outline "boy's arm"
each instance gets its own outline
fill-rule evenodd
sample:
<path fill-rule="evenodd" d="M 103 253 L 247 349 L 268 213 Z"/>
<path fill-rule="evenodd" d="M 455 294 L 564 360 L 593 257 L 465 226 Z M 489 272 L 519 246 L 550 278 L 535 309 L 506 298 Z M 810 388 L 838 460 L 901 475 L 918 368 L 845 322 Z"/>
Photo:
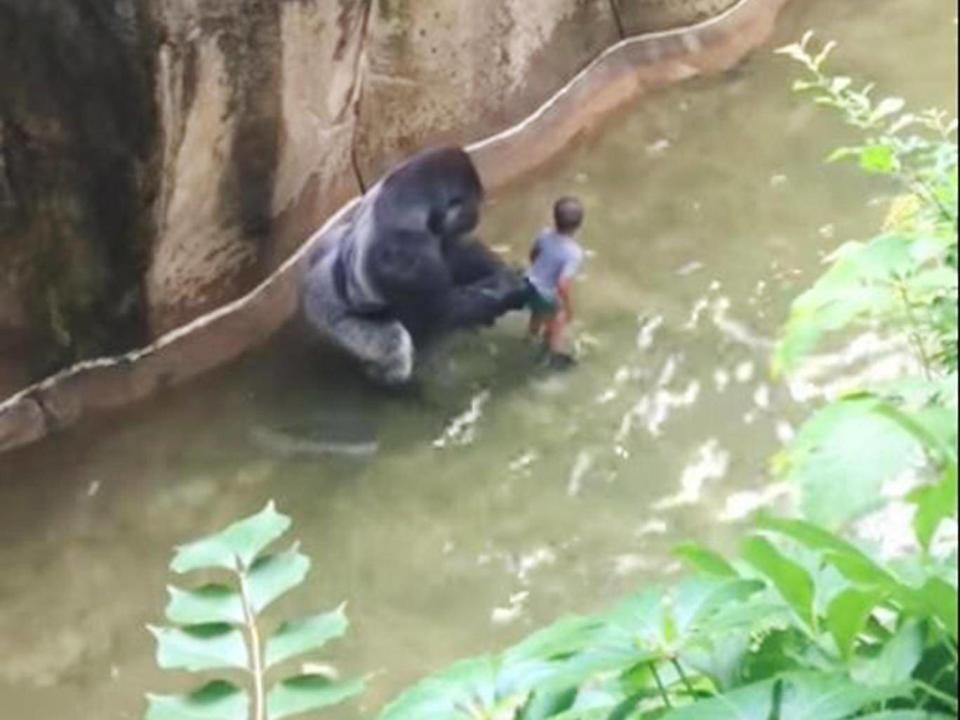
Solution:
<path fill-rule="evenodd" d="M 579 271 L 583 258 L 583 253 L 578 251 L 568 259 L 564 267 L 557 285 L 557 294 L 568 321 L 573 319 L 574 314 L 572 300 L 572 290 L 573 280 Z"/>
<path fill-rule="evenodd" d="M 535 241 L 531 249 L 529 256 L 529 261 L 531 264 L 535 263 L 541 251 L 541 243 L 539 235 Z"/>

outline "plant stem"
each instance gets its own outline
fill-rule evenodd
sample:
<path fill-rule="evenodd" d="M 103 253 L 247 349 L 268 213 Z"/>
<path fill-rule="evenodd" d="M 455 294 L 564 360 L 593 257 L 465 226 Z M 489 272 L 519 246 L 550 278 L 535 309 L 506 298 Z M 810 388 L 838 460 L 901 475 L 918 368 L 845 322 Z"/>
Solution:
<path fill-rule="evenodd" d="M 673 705 L 665 688 L 657 668 L 656 662 L 652 662 L 650 666 L 659 691 L 667 708 L 672 709 Z"/>
<path fill-rule="evenodd" d="M 693 698 L 695 697 L 695 691 L 682 665 L 676 657 L 672 657 L 671 661 L 678 673 L 689 695 Z"/>
<path fill-rule="evenodd" d="M 929 696 L 942 702 L 950 707 L 955 714 L 958 710 L 958 703 L 957 699 L 922 681 L 916 680 L 915 683 L 917 687 Z"/>
<path fill-rule="evenodd" d="M 923 367 L 924 375 L 928 381 L 932 379 L 932 362 L 926 350 L 921 331 L 921 326 L 917 320 L 904 283 L 899 278 L 894 280 L 894 285 L 897 290 L 904 305 L 906 317 L 910 326 L 909 334 L 914 345 L 920 361 Z"/>
<path fill-rule="evenodd" d="M 255 614 L 248 589 L 246 576 L 243 572 L 239 572 L 239 583 L 246 628 L 249 641 L 249 655 L 250 671 L 253 678 L 254 690 L 254 711 L 253 720 L 266 720 L 265 707 L 264 678 L 263 662 L 261 650 L 261 643 Z"/>

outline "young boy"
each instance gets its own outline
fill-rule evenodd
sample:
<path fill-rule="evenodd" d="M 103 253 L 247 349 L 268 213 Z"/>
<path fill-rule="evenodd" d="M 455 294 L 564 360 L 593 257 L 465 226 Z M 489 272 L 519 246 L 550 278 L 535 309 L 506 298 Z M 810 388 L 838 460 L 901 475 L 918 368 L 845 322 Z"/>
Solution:
<path fill-rule="evenodd" d="M 565 329 L 574 317 L 571 295 L 572 282 L 582 263 L 584 252 L 574 238 L 583 223 L 584 211 L 580 201 L 571 197 L 564 197 L 556 202 L 554 208 L 555 227 L 546 229 L 537 237 L 530 254 L 531 266 L 526 275 L 528 290 L 527 305 L 531 312 L 529 331 L 533 339 L 542 340 L 549 353 L 549 361 L 552 366 L 566 366 L 572 364 L 573 357 L 561 351 Z"/>

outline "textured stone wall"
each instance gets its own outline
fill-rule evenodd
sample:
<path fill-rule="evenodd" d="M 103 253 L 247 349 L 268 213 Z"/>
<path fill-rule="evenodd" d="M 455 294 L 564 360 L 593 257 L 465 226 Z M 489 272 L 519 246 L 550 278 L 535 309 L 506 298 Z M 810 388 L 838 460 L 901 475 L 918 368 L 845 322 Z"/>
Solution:
<path fill-rule="evenodd" d="M 206 1 L 162 0 L 156 17 L 165 37 L 157 52 L 157 94 L 161 124 L 161 186 L 155 209 L 157 232 L 152 244 L 146 286 L 151 331 L 160 333 L 239 295 L 305 238 L 310 228 L 358 190 L 351 166 L 355 88 L 366 13 L 366 4 L 353 0 L 260 0 Z"/>
<path fill-rule="evenodd" d="M 132 348 L 244 293 L 274 270 L 330 213 L 396 161 L 427 144 L 472 141 L 520 120 L 623 35 L 688 24 L 727 8 L 731 0 L 0 0 L 0 394 L 12 384 L 79 359 Z"/>
<path fill-rule="evenodd" d="M 382 174 L 390 165 L 428 142 L 468 142 L 521 119 L 603 50 L 620 39 L 610 0 L 486 0 L 482 2 L 439 0 L 381 0 L 374 4 L 368 35 L 362 98 L 360 104 L 357 151 L 361 173 L 368 181 Z"/>
<path fill-rule="evenodd" d="M 628 35 L 664 30 L 696 23 L 717 15 L 737 4 L 738 0 L 613 0 L 623 31 Z"/>
<path fill-rule="evenodd" d="M 155 43 L 150 16 L 136 0 L 0 0 L 0 356 L 0 366 L 29 365 L 39 373 L 91 354 L 113 351 L 147 340 L 142 285 L 152 231 L 147 207 L 156 182 L 151 161 L 158 123 L 152 99 L 152 57 L 143 49 Z"/>
<path fill-rule="evenodd" d="M 337 232 L 335 225 L 348 219 L 356 206 L 355 200 L 344 205 L 254 290 L 132 352 L 80 363 L 0 401 L 0 452 L 32 443 L 90 416 L 127 406 L 184 383 L 234 359 L 271 336 L 296 313 L 298 293 L 306 258 Z M 638 99 L 643 93 L 695 75 L 724 72 L 770 36 L 777 13 L 788 0 L 747 0 L 715 21 L 670 32 L 639 35 L 604 51 L 532 114 L 513 126 L 468 147 L 488 187 L 499 188 L 552 157 L 580 133 L 595 126 L 605 115 Z M 319 3 L 292 0 L 281 4 L 278 19 L 281 39 L 300 33 L 308 42 L 281 43 L 295 52 L 282 54 L 281 75 L 286 81 L 279 93 L 278 135 L 270 204 L 275 215 L 268 234 L 259 233 L 261 247 L 280 247 L 279 228 L 310 227 L 315 214 L 325 214 L 340 182 L 346 195 L 359 167 L 357 123 L 351 120 L 363 91 L 351 78 L 364 77 L 365 43 L 350 44 L 353 33 L 371 25 L 371 16 L 344 14 L 338 27 L 347 28 L 332 50 L 342 90 L 331 95 L 330 75 L 317 82 L 311 78 L 310 67 L 328 55 L 313 42 L 328 28 Z M 226 196 L 209 207 L 211 222 L 221 217 L 215 208 L 227 208 L 235 186 L 218 178 L 231 178 L 229 155 L 204 155 L 210 148 L 198 139 L 174 152 L 170 134 L 163 134 L 166 145 L 156 152 L 166 168 L 179 166 L 182 173 L 175 181 L 165 176 L 166 192 L 179 193 L 181 182 L 196 189 L 205 184 Z M 186 93 L 161 102 L 188 109 L 183 125 L 197 124 L 200 137 L 226 137 L 215 146 L 229 152 L 241 120 L 227 121 L 233 104 L 218 100 L 229 88 L 221 82 L 208 84 L 213 97 L 188 102 Z M 184 80 L 169 87 L 191 87 L 197 64 L 186 60 L 180 73 Z M 387 138 L 397 125 L 387 116 L 378 128 Z M 349 72 L 341 62 L 352 54 L 360 70 Z M 203 33 L 193 29 L 184 36 L 188 41 L 201 39 Z M 203 196 L 186 194 L 182 202 L 200 202 Z M 208 113 L 202 109 L 210 102 L 224 112 Z M 325 174 L 326 162 L 344 169 Z M 169 201 L 154 203 L 158 214 L 168 206 Z M 246 234 L 237 231 L 235 242 L 246 242 Z M 313 147 L 322 157 L 297 150 Z M 221 62 L 209 63 L 215 77 Z M 227 59 L 221 48 L 211 57 Z M 201 162 L 189 163 L 194 152 Z"/>

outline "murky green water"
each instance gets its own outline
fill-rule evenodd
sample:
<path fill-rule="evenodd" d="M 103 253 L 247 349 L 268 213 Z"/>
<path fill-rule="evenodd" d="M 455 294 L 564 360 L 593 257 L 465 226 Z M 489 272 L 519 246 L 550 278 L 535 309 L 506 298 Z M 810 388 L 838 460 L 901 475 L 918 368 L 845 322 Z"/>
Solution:
<path fill-rule="evenodd" d="M 805 409 L 766 375 L 767 348 L 794 292 L 810 278 L 821 252 L 843 239 L 870 233 L 883 211 L 870 201 L 884 192 L 847 168 L 822 166 L 822 155 L 843 138 L 837 120 L 789 96 L 790 64 L 763 51 L 733 73 L 658 94 L 531 180 L 496 198 L 486 217 L 484 235 L 519 260 L 557 195 L 576 191 L 588 206 L 589 266 L 578 291 L 577 341 L 584 358 L 576 372 L 552 376 L 534 370 L 519 316 L 491 332 L 461 339 L 434 358 L 418 390 L 389 396 L 370 388 L 342 361 L 312 357 L 287 338 L 236 367 L 116 421 L 68 435 L 0 462 L 0 716 L 19 720 L 140 718 L 142 692 L 181 689 L 177 676 L 156 672 L 144 624 L 161 619 L 170 547 L 259 508 L 270 497 L 295 518 L 299 538 L 317 563 L 306 588 L 277 609 L 282 613 L 332 606 L 348 598 L 354 626 L 332 658 L 345 672 L 378 672 L 363 706 L 374 709 L 404 684 L 458 657 L 497 648 L 566 610 L 589 611 L 633 587 L 674 571 L 668 548 L 685 537 L 727 547 L 745 513 L 778 497 L 765 480 L 766 460 Z M 837 65 L 917 104 L 956 107 L 956 5 L 942 0 L 806 0 L 789 10 L 778 37 L 785 42 L 812 26 L 843 42 Z M 376 445 L 371 458 L 286 458 L 271 451 L 262 428 L 303 427 L 318 436 Z"/>

